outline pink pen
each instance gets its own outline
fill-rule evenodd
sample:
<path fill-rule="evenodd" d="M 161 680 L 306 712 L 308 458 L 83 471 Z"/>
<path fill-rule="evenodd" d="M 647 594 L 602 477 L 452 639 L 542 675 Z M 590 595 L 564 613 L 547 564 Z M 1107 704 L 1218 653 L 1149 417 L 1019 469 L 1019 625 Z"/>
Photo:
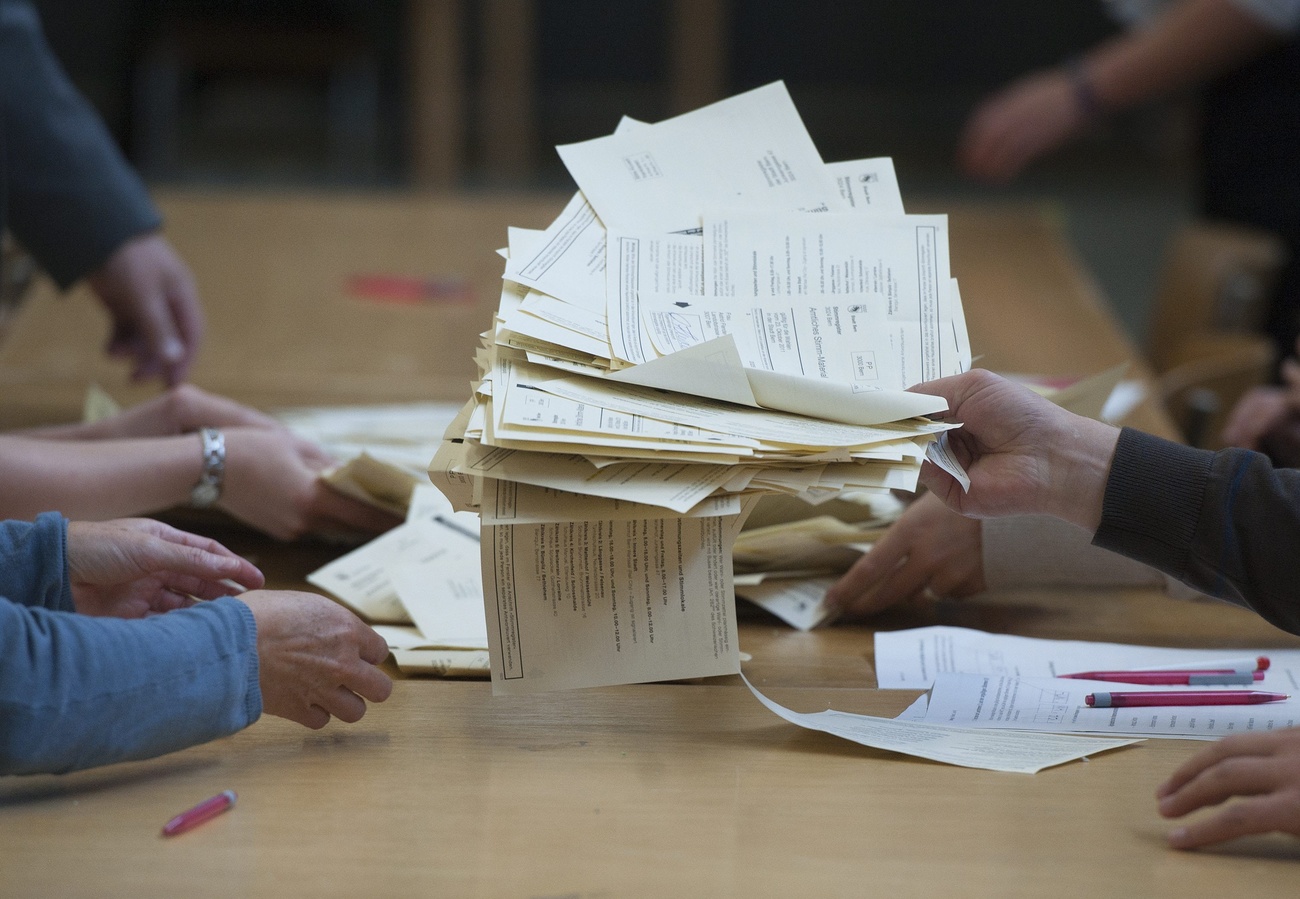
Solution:
<path fill-rule="evenodd" d="M 1195 670 L 1175 671 L 1101 671 L 1061 676 L 1067 678 L 1151 685 L 1176 685 L 1209 686 L 1248 685 L 1264 679 L 1264 671 L 1244 672 L 1220 672 Z"/>
<path fill-rule="evenodd" d="M 1085 702 L 1088 706 L 1097 708 L 1118 707 L 1161 706 L 1246 705 L 1283 701 L 1291 698 L 1288 694 L 1260 691 L 1187 691 L 1177 692 L 1151 691 L 1147 692 L 1097 692 L 1086 695 Z"/>
<path fill-rule="evenodd" d="M 163 836 L 174 836 L 185 832 L 233 807 L 237 796 L 233 790 L 226 790 L 179 814 L 167 822 L 162 829 Z"/>

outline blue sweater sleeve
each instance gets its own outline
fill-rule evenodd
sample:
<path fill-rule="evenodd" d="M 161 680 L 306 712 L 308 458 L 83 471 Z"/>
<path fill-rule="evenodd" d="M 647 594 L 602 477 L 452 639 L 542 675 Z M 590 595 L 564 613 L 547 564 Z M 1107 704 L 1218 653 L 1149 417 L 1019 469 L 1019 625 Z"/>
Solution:
<path fill-rule="evenodd" d="M 254 617 L 246 604 L 229 597 L 141 620 L 86 617 L 75 613 L 68 583 L 66 557 L 66 520 L 56 513 L 45 513 L 32 522 L 0 521 L 0 774 L 61 772 L 161 754 L 236 732 L 258 718 L 262 710 Z"/>
<path fill-rule="evenodd" d="M 0 596 L 22 604 L 55 610 L 72 611 L 73 603 L 66 572 L 66 521 L 59 513 L 42 513 L 34 522 L 0 520 Z"/>
<path fill-rule="evenodd" d="M 0 224 L 4 222 L 6 196 L 8 221 L 16 236 L 64 289 L 99 266 L 127 239 L 157 228 L 162 222 L 137 174 L 128 165 L 96 112 L 73 86 L 46 44 L 34 6 L 22 0 L 0 0 L 0 176 L 6 189 L 0 191 Z"/>
<path fill-rule="evenodd" d="M 237 599 L 228 597 L 136 621 L 89 617 L 70 612 L 28 607 L 0 598 L 0 774 L 59 773 L 116 762 L 151 757 L 234 733 L 256 720 L 261 713 L 255 622 L 249 607 Z"/>

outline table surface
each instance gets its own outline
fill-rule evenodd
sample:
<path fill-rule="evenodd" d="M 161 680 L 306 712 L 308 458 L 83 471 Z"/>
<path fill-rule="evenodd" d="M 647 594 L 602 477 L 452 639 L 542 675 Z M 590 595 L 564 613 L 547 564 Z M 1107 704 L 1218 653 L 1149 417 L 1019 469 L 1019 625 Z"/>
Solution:
<path fill-rule="evenodd" d="M 1100 896 L 1221 896 L 1245 886 L 1253 896 L 1294 895 L 1300 843 L 1275 836 L 1239 841 L 1216 851 L 1187 854 L 1167 851 L 1152 794 L 1165 775 L 1204 743 L 1157 739 L 1029 776 L 963 769 L 876 751 L 788 725 L 762 708 L 735 677 L 510 698 L 493 698 L 486 682 L 406 679 L 360 723 L 313 732 L 271 717 L 230 738 L 157 759 L 72 774 L 0 779 L 0 896 L 400 894 L 466 896 L 825 895 Z M 505 226 L 544 227 L 564 197 L 437 198 L 170 194 L 161 197 L 171 238 L 196 271 L 211 319 L 210 337 L 195 372 L 196 383 L 264 406 L 461 398 L 473 373 L 470 355 L 497 299 Z M 799 633 L 742 604 L 740 638 L 747 676 L 764 692 L 801 712 L 827 708 L 893 716 L 917 694 L 873 689 L 872 631 L 942 623 L 1031 636 L 1206 647 L 1300 646 L 1247 611 L 1217 603 L 1178 601 L 1147 591 L 1037 590 L 929 603 L 891 611 L 870 624 Z M 1088 374 L 1135 356 L 1050 218 L 1030 207 L 951 210 L 953 270 L 961 282 L 973 348 L 988 368 L 1053 375 Z M 83 292 L 60 299 L 42 291 L 25 308 L 0 351 L 0 423 L 9 426 L 75 415 L 91 377 L 126 402 L 144 395 L 98 353 L 107 326 Z M 209 532 L 264 567 L 273 586 L 303 588 L 305 575 L 338 552 L 319 543 L 275 544 L 222 521 L 210 521 Z M 378 303 L 349 295 L 350 276 L 378 273 L 441 279 L 454 295 L 413 305 Z M 236 809 L 188 835 L 164 842 L 157 831 L 174 813 L 226 788 L 240 793 Z M 1148 404 L 1134 416 L 1142 426 L 1168 434 L 1168 419 Z"/>

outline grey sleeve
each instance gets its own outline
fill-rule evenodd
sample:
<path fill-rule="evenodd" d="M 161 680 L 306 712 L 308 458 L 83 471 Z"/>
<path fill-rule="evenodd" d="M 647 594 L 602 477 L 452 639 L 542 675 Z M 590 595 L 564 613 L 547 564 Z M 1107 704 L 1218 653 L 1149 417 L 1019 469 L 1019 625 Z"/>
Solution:
<path fill-rule="evenodd" d="M 0 210 L 18 239 L 64 289 L 97 268 L 126 240 L 160 227 L 161 220 L 137 174 L 128 165 L 96 112 L 73 86 L 46 44 L 35 9 L 27 2 L 0 0 L 0 130 L 5 134 L 0 144 L 0 177 L 4 177 L 7 210 Z"/>
<path fill-rule="evenodd" d="M 1150 565 L 1203 592 L 1248 606 L 1279 628 L 1300 634 L 1300 597 L 1295 588 L 1295 560 L 1300 541 L 1300 469 L 1275 469 L 1264 455 L 1236 448 L 1214 452 L 1193 449 L 1126 428 L 1121 433 L 1104 494 L 1102 521 L 1093 543 Z"/>

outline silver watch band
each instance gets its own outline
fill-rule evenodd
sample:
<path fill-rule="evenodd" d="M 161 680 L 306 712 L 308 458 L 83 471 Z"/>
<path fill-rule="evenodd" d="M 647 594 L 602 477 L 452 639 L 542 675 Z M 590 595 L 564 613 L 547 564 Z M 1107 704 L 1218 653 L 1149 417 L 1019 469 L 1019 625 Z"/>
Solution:
<path fill-rule="evenodd" d="M 190 505 L 196 508 L 206 508 L 212 506 L 220 497 L 224 480 L 225 461 L 226 457 L 224 436 L 221 431 L 215 428 L 203 428 L 199 431 L 202 455 L 202 471 L 198 481 L 191 490 Z"/>

